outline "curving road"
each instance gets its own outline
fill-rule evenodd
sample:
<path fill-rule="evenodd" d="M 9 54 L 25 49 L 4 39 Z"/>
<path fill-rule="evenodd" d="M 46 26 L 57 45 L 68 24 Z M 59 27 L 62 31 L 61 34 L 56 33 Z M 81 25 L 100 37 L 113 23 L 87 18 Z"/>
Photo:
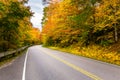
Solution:
<path fill-rule="evenodd" d="M 20 57 L 13 62 L 9 65 L 8 66 L 1 69 L 0 70 L 0 80 L 120 80 L 120 66 L 118 66 L 102 62 L 83 57 L 77 56 L 63 52 L 58 51 L 45 48 L 39 45 L 31 47 L 30 47 L 27 52 L 27 54 Z"/>

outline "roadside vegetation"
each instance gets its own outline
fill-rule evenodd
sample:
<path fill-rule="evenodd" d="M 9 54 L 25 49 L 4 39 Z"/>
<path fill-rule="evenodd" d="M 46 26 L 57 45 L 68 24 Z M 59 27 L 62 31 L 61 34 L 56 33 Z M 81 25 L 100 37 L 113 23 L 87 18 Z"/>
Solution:
<path fill-rule="evenodd" d="M 37 28 L 33 28 L 30 19 L 33 14 L 34 13 L 30 11 L 30 7 L 24 5 L 26 4 L 28 0 L 0 0 L 0 52 L 6 52 L 4 51 L 14 50 L 27 45 L 38 44 L 42 43 L 43 45 L 51 48 L 60 50 L 72 53 L 73 54 L 87 57 L 107 62 L 114 64 L 120 65 L 120 0 L 50 0 L 50 4 L 44 8 L 44 16 L 42 20 L 42 26 L 43 28 L 41 33 Z"/>
<path fill-rule="evenodd" d="M 40 44 L 40 30 L 36 28 L 33 28 L 32 23 L 31 24 L 30 19 L 33 14 L 34 13 L 30 11 L 30 7 L 29 6 L 25 6 L 25 5 L 27 2 L 27 0 L 0 0 L 0 54 L 4 54 L 1 52 L 12 51 L 13 51 L 22 47 L 35 44 Z M 0 57 L 0 66 L 5 65 L 3 64 L 8 63 L 12 61 L 18 56 L 23 55 L 21 54 L 26 52 L 21 51 L 18 53 L 16 53 L 5 56 L 4 57 Z"/>
<path fill-rule="evenodd" d="M 4 52 L 10 50 L 14 50 L 27 45 L 36 44 L 40 43 L 40 33 L 39 29 L 35 28 L 33 28 L 31 23 L 30 20 L 30 19 L 33 14 L 30 10 L 30 7 L 24 5 L 27 3 L 27 0 L 0 0 L 0 52 Z"/>
<path fill-rule="evenodd" d="M 92 46 L 86 47 L 82 47 L 82 49 L 79 49 L 79 47 L 75 47 L 77 48 L 73 47 L 61 48 L 59 47 L 47 46 L 48 48 L 58 50 L 65 52 L 66 52 L 76 55 L 85 57 L 94 59 L 109 63 L 119 65 L 120 67 L 120 53 L 115 52 L 117 51 L 112 51 L 108 50 L 111 48 L 109 47 L 105 47 L 107 48 L 103 47 L 96 45 L 97 46 L 94 45 Z"/>
<path fill-rule="evenodd" d="M 43 29 L 41 34 L 42 40 L 43 45 L 51 48 L 54 49 L 60 50 L 72 53 L 73 54 L 87 57 L 103 61 L 108 62 L 114 64 L 120 65 L 120 0 L 54 0 L 48 6 L 44 8 L 44 16 L 42 20 Z"/>

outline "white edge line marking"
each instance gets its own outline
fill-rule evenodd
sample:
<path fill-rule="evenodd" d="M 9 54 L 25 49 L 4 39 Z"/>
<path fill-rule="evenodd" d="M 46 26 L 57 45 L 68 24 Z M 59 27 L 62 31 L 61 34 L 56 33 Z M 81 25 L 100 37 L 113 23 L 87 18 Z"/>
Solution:
<path fill-rule="evenodd" d="M 28 50 L 27 50 L 24 63 L 23 71 L 22 80 L 26 80 L 25 79 L 26 68 L 27 58 L 28 54 Z"/>

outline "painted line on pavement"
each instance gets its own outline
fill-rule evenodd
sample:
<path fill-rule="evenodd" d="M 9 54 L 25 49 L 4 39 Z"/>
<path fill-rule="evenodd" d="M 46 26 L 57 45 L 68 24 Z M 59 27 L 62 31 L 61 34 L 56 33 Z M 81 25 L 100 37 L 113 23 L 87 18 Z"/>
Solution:
<path fill-rule="evenodd" d="M 26 80 L 25 79 L 26 68 L 27 58 L 28 54 L 28 50 L 27 50 L 24 63 L 23 71 L 22 80 Z"/>
<path fill-rule="evenodd" d="M 70 63 L 70 62 L 64 60 L 48 52 L 41 50 L 44 52 L 48 55 L 63 63 L 70 67 L 83 74 L 89 77 L 94 80 L 104 80 L 99 77 L 81 68 L 75 65 Z"/>

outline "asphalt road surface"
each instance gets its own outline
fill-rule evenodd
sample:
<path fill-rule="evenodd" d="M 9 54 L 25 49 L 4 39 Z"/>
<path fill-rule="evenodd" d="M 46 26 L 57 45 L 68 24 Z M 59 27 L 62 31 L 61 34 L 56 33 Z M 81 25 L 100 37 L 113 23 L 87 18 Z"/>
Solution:
<path fill-rule="evenodd" d="M 94 60 L 91 59 L 78 56 L 77 56 L 63 52 L 58 51 L 45 48 L 39 45 L 35 46 L 33 46 L 29 48 L 25 55 L 22 56 L 18 58 L 10 64 L 5 67 L 1 68 L 0 71 L 0 80 L 120 80 L 120 66 L 118 66 L 106 63 L 100 61 Z"/>

